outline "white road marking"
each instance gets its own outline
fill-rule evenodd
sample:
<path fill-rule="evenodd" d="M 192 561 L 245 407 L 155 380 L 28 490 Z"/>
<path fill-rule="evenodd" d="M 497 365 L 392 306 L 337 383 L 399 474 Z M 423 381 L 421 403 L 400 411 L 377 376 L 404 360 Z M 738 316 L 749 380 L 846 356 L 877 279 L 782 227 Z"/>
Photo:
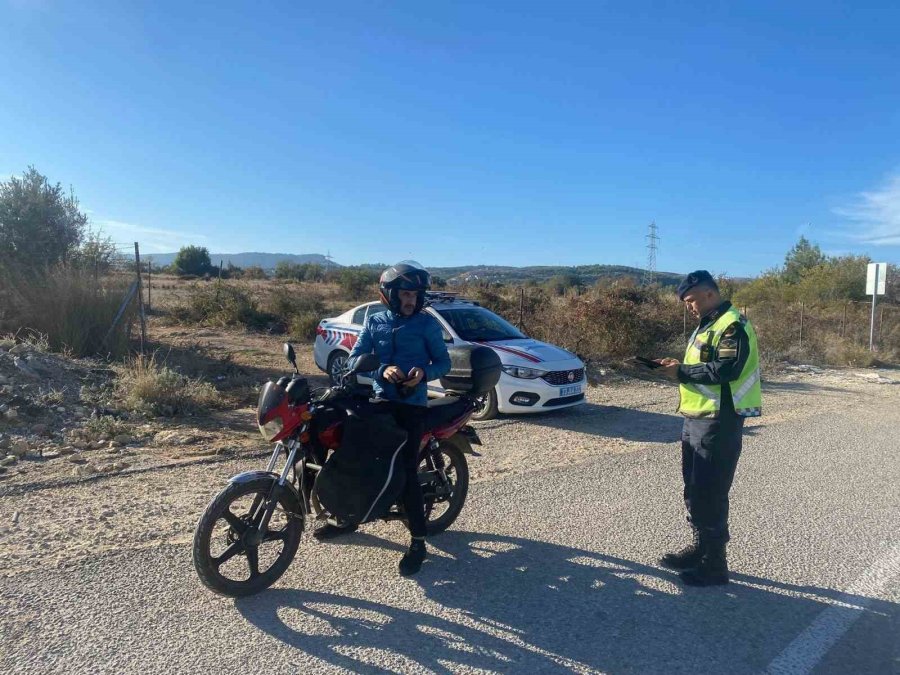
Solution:
<path fill-rule="evenodd" d="M 888 550 L 827 609 L 823 611 L 807 629 L 791 642 L 769 666 L 767 672 L 773 674 L 791 674 L 810 673 L 826 654 L 843 636 L 872 603 L 874 599 L 887 585 L 891 580 L 900 576 L 900 541 Z"/>

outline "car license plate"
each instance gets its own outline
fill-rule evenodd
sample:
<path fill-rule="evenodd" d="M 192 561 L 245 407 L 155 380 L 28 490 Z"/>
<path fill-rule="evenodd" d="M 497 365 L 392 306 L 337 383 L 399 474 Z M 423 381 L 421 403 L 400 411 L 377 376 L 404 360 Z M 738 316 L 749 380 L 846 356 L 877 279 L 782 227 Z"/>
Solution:
<path fill-rule="evenodd" d="M 568 386 L 560 388 L 560 397 L 564 397 L 582 393 L 582 384 Z"/>

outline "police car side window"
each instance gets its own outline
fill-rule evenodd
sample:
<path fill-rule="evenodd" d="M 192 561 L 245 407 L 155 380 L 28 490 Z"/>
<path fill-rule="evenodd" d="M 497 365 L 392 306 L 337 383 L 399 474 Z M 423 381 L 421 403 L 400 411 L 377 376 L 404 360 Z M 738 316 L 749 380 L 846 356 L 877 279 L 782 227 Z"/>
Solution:
<path fill-rule="evenodd" d="M 352 319 L 352 323 L 358 325 L 364 325 L 366 317 L 366 312 L 369 306 L 364 306 L 357 309 L 354 313 Z"/>

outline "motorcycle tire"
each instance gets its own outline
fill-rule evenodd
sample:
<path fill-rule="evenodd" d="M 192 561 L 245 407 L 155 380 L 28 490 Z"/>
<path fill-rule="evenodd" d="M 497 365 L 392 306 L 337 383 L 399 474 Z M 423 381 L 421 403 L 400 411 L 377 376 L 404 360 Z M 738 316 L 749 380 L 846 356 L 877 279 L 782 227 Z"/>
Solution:
<path fill-rule="evenodd" d="M 239 597 L 253 595 L 269 587 L 283 575 L 293 560 L 300 543 L 303 526 L 302 516 L 290 515 L 283 529 L 278 531 L 282 547 L 274 563 L 263 572 L 257 568 L 257 575 L 252 574 L 246 549 L 235 554 L 231 557 L 243 556 L 247 561 L 246 568 L 249 578 L 243 581 L 228 578 L 219 572 L 225 561 L 216 562 L 211 550 L 212 537 L 217 523 L 226 519 L 224 514 L 229 511 L 232 504 L 241 498 L 255 495 L 257 499 L 267 497 L 275 479 L 265 476 L 245 483 L 232 483 L 214 498 L 201 516 L 196 529 L 193 542 L 193 562 L 201 582 L 215 593 L 230 597 Z M 279 500 L 279 506 L 287 515 L 300 513 L 300 506 L 291 492 L 284 491 Z M 241 519 L 247 514 L 231 514 Z M 259 547 L 256 551 L 257 566 Z M 233 526 L 229 532 L 234 532 Z"/>
<path fill-rule="evenodd" d="M 455 476 L 455 481 L 449 507 L 439 517 L 432 519 L 429 514 L 426 526 L 427 535 L 431 536 L 442 532 L 449 528 L 458 517 L 465 503 L 469 485 L 469 471 L 465 451 L 468 447 L 468 440 L 456 434 L 449 439 L 441 440 L 439 444 L 439 450 L 444 456 L 449 468 L 453 468 Z M 426 502 L 426 514 L 428 506 Z"/>

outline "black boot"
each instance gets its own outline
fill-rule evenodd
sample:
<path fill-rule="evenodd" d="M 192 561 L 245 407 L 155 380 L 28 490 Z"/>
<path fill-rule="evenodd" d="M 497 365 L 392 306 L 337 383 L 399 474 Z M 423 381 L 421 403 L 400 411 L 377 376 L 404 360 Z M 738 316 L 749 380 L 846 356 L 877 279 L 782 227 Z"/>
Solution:
<path fill-rule="evenodd" d="M 677 552 L 668 553 L 661 557 L 659 561 L 662 566 L 675 570 L 686 570 L 694 567 L 700 563 L 702 556 L 702 551 L 699 532 L 696 528 L 692 528 L 693 534 L 693 539 L 691 543 Z"/>
<path fill-rule="evenodd" d="M 399 573 L 403 576 L 410 576 L 419 572 L 427 553 L 424 539 L 414 538 L 411 543 L 408 551 L 401 559 L 399 563 Z"/>
<path fill-rule="evenodd" d="M 685 584 L 691 586 L 704 586 L 723 585 L 729 583 L 729 578 L 726 554 L 726 547 L 724 542 L 717 542 L 704 545 L 701 560 L 695 567 L 682 572 L 680 576 Z"/>
<path fill-rule="evenodd" d="M 357 530 L 358 526 L 354 524 L 338 522 L 335 523 L 329 522 L 313 531 L 313 537 L 320 541 L 327 541 L 353 532 Z"/>

